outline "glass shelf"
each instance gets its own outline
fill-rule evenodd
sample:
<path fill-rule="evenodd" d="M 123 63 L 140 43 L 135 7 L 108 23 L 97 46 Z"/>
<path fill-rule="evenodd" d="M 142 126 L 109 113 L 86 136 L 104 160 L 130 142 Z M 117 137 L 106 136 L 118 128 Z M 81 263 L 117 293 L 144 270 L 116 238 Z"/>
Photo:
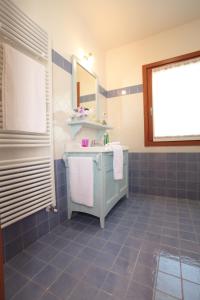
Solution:
<path fill-rule="evenodd" d="M 70 126 L 70 129 L 72 138 L 76 138 L 74 137 L 84 128 L 89 128 L 93 129 L 97 131 L 97 136 L 96 134 L 97 139 L 101 138 L 107 129 L 108 130 L 113 128 L 107 125 L 103 125 L 99 123 L 86 120 L 74 120 L 76 121 L 72 121 L 68 122 L 68 126 Z"/>

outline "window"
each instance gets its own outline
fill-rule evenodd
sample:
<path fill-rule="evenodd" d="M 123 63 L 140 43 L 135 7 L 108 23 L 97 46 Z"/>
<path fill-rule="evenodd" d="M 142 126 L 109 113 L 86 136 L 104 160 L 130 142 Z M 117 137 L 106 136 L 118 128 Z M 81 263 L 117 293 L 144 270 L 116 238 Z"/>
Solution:
<path fill-rule="evenodd" d="M 145 146 L 165 146 L 172 145 L 176 146 L 181 145 L 200 145 L 200 51 L 195 52 L 170 59 L 146 65 L 143 66 L 144 107 L 145 144 Z"/>

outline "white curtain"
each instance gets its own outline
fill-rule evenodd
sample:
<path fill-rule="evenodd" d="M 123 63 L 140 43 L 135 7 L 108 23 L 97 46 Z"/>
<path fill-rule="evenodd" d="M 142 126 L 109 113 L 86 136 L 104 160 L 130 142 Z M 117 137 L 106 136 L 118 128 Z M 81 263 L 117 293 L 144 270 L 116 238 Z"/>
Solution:
<path fill-rule="evenodd" d="M 167 65 L 153 69 L 152 74 L 153 122 L 154 139 L 164 139 L 168 137 L 172 139 L 194 139 L 194 136 L 200 137 L 200 58 Z"/>

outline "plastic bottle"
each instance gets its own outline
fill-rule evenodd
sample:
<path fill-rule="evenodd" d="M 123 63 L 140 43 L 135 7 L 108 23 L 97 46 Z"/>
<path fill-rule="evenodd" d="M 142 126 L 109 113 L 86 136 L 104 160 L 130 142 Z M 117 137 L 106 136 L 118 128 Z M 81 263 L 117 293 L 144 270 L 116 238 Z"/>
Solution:
<path fill-rule="evenodd" d="M 109 142 L 109 137 L 108 133 L 105 133 L 104 136 L 104 145 L 108 144 Z"/>

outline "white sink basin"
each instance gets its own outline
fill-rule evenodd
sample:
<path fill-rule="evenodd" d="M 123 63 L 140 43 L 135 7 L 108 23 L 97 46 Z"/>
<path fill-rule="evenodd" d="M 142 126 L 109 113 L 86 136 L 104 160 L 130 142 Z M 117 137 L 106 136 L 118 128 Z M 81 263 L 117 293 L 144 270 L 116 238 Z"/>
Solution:
<path fill-rule="evenodd" d="M 66 149 L 66 152 L 111 152 L 112 150 L 107 146 L 94 146 L 92 147 L 73 147 Z M 128 147 L 124 146 L 122 146 L 123 148 L 123 150 L 128 150 Z"/>

